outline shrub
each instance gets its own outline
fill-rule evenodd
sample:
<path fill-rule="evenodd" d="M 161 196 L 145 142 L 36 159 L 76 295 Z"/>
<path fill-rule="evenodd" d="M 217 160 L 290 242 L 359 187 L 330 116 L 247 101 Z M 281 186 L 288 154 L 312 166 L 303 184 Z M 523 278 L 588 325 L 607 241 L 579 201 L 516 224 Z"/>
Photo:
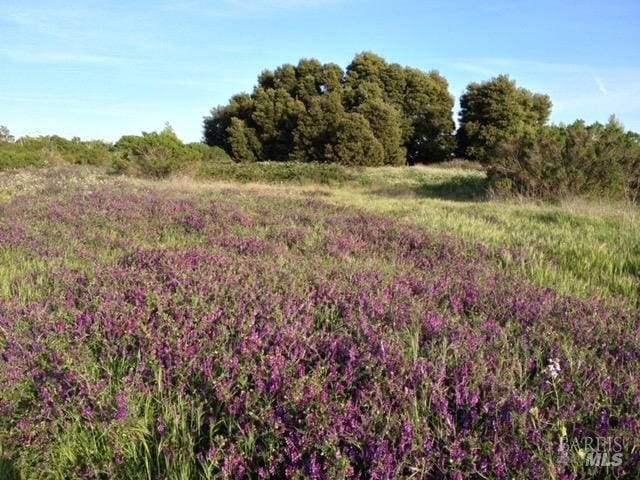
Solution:
<path fill-rule="evenodd" d="M 58 136 L 48 137 L 51 147 L 62 156 L 64 160 L 70 163 L 82 165 L 105 165 L 109 163 L 110 159 L 109 144 L 101 141 L 88 141 L 84 142 L 77 138 L 72 139 L 71 141 Z"/>
<path fill-rule="evenodd" d="M 219 147 L 211 147 L 204 143 L 194 142 L 186 145 L 187 148 L 204 164 L 230 163 L 232 160 L 226 152 Z"/>
<path fill-rule="evenodd" d="M 130 171 L 147 176 L 164 177 L 177 170 L 179 162 L 187 156 L 187 150 L 172 130 L 166 128 L 161 132 L 144 133 L 140 136 L 123 136 L 115 145 L 115 149 L 121 156 L 122 161 L 115 164 L 118 170 Z"/>
<path fill-rule="evenodd" d="M 112 157 L 109 144 L 101 141 L 91 141 L 83 142 L 78 139 L 68 140 L 55 135 L 40 137 L 23 137 L 14 142 L 0 142 L 0 169 L 25 167 L 30 166 L 42 166 L 56 164 L 101 165 L 107 165 L 111 163 Z"/>
<path fill-rule="evenodd" d="M 28 167 L 38 167 L 43 166 L 42 158 L 37 152 L 21 151 L 14 149 L 10 149 L 0 148 L 0 170 Z"/>
<path fill-rule="evenodd" d="M 141 136 L 124 136 L 115 144 L 114 149 L 118 154 L 113 163 L 114 171 L 122 173 L 127 172 L 145 176 L 160 178 L 178 172 L 197 171 L 201 164 L 206 164 L 230 161 L 228 155 L 220 148 L 194 143 L 185 145 L 176 135 L 168 125 L 163 131 L 149 133 L 143 132 Z"/>
<path fill-rule="evenodd" d="M 353 171 L 337 164 L 305 162 L 258 162 L 242 165 L 231 162 L 214 164 L 204 164 L 200 172 L 201 177 L 212 179 L 244 182 L 306 184 L 340 185 L 353 180 L 357 177 Z"/>
<path fill-rule="evenodd" d="M 507 138 L 497 147 L 495 156 L 488 174 L 495 193 L 511 193 L 553 199 L 571 195 L 581 195 L 638 198 L 640 147 L 637 134 L 626 132 L 620 123 L 612 117 L 606 125 L 598 123 L 586 125 L 584 121 L 577 121 L 566 127 L 542 127 L 525 131 Z"/>
<path fill-rule="evenodd" d="M 183 144 L 169 126 L 161 132 L 144 133 L 140 136 L 124 136 L 114 146 L 102 141 L 82 141 L 76 137 L 70 140 L 57 136 L 31 137 L 23 137 L 13 142 L 8 133 L 0 143 L 0 169 L 17 168 L 30 166 L 35 167 L 63 164 L 109 166 L 117 173 L 132 173 L 145 176 L 163 177 L 177 171 L 186 171 L 190 169 L 195 173 L 202 165 L 231 162 L 230 158 L 223 149 L 200 143 Z"/>

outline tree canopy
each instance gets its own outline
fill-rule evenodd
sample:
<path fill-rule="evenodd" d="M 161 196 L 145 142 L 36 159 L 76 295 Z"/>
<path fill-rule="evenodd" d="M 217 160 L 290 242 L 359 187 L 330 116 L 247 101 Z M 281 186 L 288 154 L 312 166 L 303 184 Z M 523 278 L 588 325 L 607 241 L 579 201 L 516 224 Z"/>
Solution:
<path fill-rule="evenodd" d="M 526 129 L 540 127 L 546 123 L 551 112 L 552 103 L 548 95 L 536 94 L 526 89 L 517 87 L 515 82 L 506 75 L 501 75 L 485 82 L 469 84 L 460 99 L 459 128 L 457 132 L 458 154 L 465 157 L 485 163 L 489 162 L 492 152 L 506 137 L 523 133 Z"/>
<path fill-rule="evenodd" d="M 3 143 L 10 143 L 14 141 L 14 137 L 11 135 L 10 131 L 6 126 L 2 125 L 0 125 L 0 144 Z"/>
<path fill-rule="evenodd" d="M 223 148 L 238 161 L 290 160 L 340 163 L 350 165 L 396 165 L 437 161 L 449 158 L 454 148 L 453 97 L 449 94 L 447 81 L 437 71 L 427 72 L 390 63 L 374 53 L 366 52 L 357 55 L 345 70 L 333 63 L 323 64 L 315 59 L 301 59 L 296 66 L 288 64 L 262 72 L 252 93 L 233 95 L 227 105 L 216 107 L 204 121 L 204 138 L 206 143 Z"/>

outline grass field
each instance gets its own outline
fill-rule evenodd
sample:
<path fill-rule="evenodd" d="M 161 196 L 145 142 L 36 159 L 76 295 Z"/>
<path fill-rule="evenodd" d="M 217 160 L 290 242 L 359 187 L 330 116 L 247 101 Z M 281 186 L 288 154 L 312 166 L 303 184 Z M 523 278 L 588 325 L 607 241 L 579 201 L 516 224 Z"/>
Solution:
<path fill-rule="evenodd" d="M 507 268 L 514 268 L 523 272 L 536 283 L 555 287 L 566 292 L 586 297 L 596 294 L 606 297 L 622 297 L 637 303 L 640 297 L 640 210 L 637 205 L 621 202 L 572 200 L 553 205 L 527 200 L 485 200 L 484 195 L 486 186 L 483 172 L 424 167 L 408 169 L 372 169 L 367 173 L 373 184 L 380 183 L 378 187 L 353 190 L 348 188 L 331 190 L 328 198 L 342 204 L 370 210 L 443 232 L 451 233 L 474 242 L 482 242 L 496 249 L 496 258 Z"/>
<path fill-rule="evenodd" d="M 622 298 L 637 304 L 640 298 L 640 207 L 631 203 L 574 199 L 555 204 L 523 200 L 506 200 L 488 199 L 484 171 L 458 168 L 454 167 L 369 168 L 355 171 L 342 183 L 326 186 L 309 184 L 298 186 L 281 182 L 275 184 L 242 184 L 249 190 L 271 191 L 277 194 L 303 198 L 312 194 L 332 203 L 383 214 L 399 220 L 461 237 L 470 241 L 483 243 L 492 248 L 497 261 L 507 269 L 520 271 L 538 284 L 552 286 L 566 292 L 588 298 L 595 295 L 605 298 Z M 208 181 L 197 185 L 186 179 L 184 186 L 207 188 Z"/>
<path fill-rule="evenodd" d="M 636 441 L 640 424 L 640 320 L 639 316 L 640 232 L 637 205 L 574 200 L 555 205 L 490 199 L 482 170 L 421 167 L 340 171 L 329 185 L 316 185 L 308 166 L 301 181 L 294 168 L 275 166 L 268 184 L 213 179 L 173 178 L 159 182 L 114 175 L 94 166 L 0 171 L 0 478 L 565 478 L 632 478 L 639 465 Z M 594 472 L 578 461 L 588 452 L 571 449 L 569 463 L 558 460 L 558 445 L 574 438 L 617 437 L 624 446 L 622 464 Z"/>

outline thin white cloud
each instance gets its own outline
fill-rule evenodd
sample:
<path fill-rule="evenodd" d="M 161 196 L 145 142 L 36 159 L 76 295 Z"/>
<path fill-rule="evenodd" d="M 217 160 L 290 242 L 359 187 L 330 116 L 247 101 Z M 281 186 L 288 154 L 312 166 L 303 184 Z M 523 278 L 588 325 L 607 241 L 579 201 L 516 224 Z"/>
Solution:
<path fill-rule="evenodd" d="M 517 69 L 520 70 L 524 69 L 532 71 L 560 74 L 569 74 L 593 72 L 595 67 L 587 65 L 568 63 L 558 63 L 530 60 L 490 57 L 478 57 L 476 58 L 446 59 L 442 59 L 443 62 L 456 69 L 473 73 L 479 73 L 487 75 L 497 75 L 501 73 L 509 73 L 509 71 Z"/>
<path fill-rule="evenodd" d="M 322 6 L 335 3 L 341 0 L 227 0 L 227 3 L 244 7 L 253 8 L 294 8 L 313 7 Z"/>
<path fill-rule="evenodd" d="M 218 89 L 220 84 L 245 85 L 247 84 L 252 85 L 256 80 L 252 77 L 217 77 L 219 78 L 203 79 L 172 79 L 162 80 L 160 83 L 164 85 L 170 85 L 174 86 L 204 90 L 210 90 L 214 91 Z"/>
<path fill-rule="evenodd" d="M 85 95 L 81 97 L 65 95 L 34 95 L 30 96 L 8 95 L 0 95 L 0 101 L 10 103 L 20 103 L 43 105 L 85 105 L 89 103 L 96 104 L 104 104 L 104 102 L 110 102 L 114 100 L 114 97 Z"/>
<path fill-rule="evenodd" d="M 253 14 L 269 13 L 275 10 L 282 10 L 304 8 L 313 8 L 334 5 L 343 2 L 347 0 L 223 0 L 215 5 L 201 0 L 180 0 L 176 1 L 165 1 L 159 7 L 168 11 L 177 11 L 201 15 L 226 17 Z"/>
<path fill-rule="evenodd" d="M 219 45 L 214 47 L 214 49 L 216 52 L 228 54 L 244 54 L 255 53 L 256 50 L 252 47 L 248 45 Z"/>
<path fill-rule="evenodd" d="M 605 86 L 602 79 L 600 77 L 596 76 L 594 76 L 594 80 L 600 92 L 605 96 L 607 96 L 608 95 L 608 91 Z"/>
<path fill-rule="evenodd" d="M 0 96 L 0 101 L 4 102 L 17 103 L 22 104 L 22 103 L 42 105 L 44 104 L 63 105 L 70 105 L 78 103 L 76 100 L 67 97 L 49 96 Z"/>
<path fill-rule="evenodd" d="M 485 76 L 493 76 L 496 74 L 496 70 L 494 68 L 490 68 L 479 63 L 459 61 L 454 62 L 450 62 L 450 66 L 454 69 L 462 71 Z"/>
<path fill-rule="evenodd" d="M 17 8 L 9 8 L 4 11 L 2 17 L 2 21 L 14 24 L 38 33 L 62 39 L 73 37 L 77 32 L 85 29 L 88 24 L 94 23 L 95 17 L 91 11 L 81 8 L 50 9 L 42 8 L 31 8 L 22 6 Z"/>
<path fill-rule="evenodd" d="M 23 4 L 16 4 L 3 7 L 0 23 L 0 32 L 4 23 L 13 26 L 32 42 L 40 40 L 44 37 L 49 37 L 60 44 L 79 45 L 93 45 L 103 49 L 134 49 L 146 51 L 155 51 L 160 43 L 160 35 L 154 33 L 152 25 L 147 19 L 128 15 L 125 9 L 115 6 L 95 4 L 85 4 L 71 1 L 65 8 L 48 8 Z M 168 47 L 164 41 L 164 48 Z"/>
<path fill-rule="evenodd" d="M 84 53 L 66 52 L 41 52 L 25 51 L 13 49 L 0 49 L 0 55 L 13 61 L 31 63 L 66 64 L 85 64 L 111 66 L 120 66 L 134 63 L 133 59 L 115 56 Z"/>

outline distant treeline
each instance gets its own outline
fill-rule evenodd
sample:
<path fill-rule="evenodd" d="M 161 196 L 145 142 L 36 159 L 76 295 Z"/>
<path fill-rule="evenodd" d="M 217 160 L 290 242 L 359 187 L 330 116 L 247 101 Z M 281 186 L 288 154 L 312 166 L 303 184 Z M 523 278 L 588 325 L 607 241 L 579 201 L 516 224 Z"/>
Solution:
<path fill-rule="evenodd" d="M 115 173 L 126 173 L 148 177 L 164 177 L 173 173 L 196 173 L 209 164 L 233 163 L 229 156 L 222 149 L 201 143 L 184 144 L 169 126 L 159 132 L 144 132 L 140 135 L 132 135 L 124 136 L 114 144 L 101 141 L 81 141 L 78 137 L 70 140 L 58 136 L 24 137 L 15 140 L 6 127 L 0 127 L 0 169 L 17 168 L 28 166 L 38 167 L 61 164 L 93 165 L 107 167 Z"/>
<path fill-rule="evenodd" d="M 207 144 L 221 147 L 237 162 L 274 161 L 298 161 L 373 166 L 440 162 L 455 155 L 480 162 L 486 166 L 495 192 L 551 197 L 584 194 L 637 197 L 639 187 L 640 143 L 637 133 L 627 132 L 613 117 L 608 124 L 585 125 L 581 120 L 569 126 L 547 126 L 552 104 L 550 97 L 520 88 L 505 74 L 484 82 L 469 84 L 460 99 L 459 126 L 456 132 L 453 117 L 454 101 L 445 78 L 436 71 L 427 72 L 388 62 L 373 52 L 358 54 L 344 71 L 336 64 L 324 64 L 314 59 L 302 59 L 296 66 L 288 64 L 261 73 L 253 92 L 234 95 L 227 105 L 216 107 L 204 121 L 204 138 Z"/>
<path fill-rule="evenodd" d="M 340 185 L 347 183 L 358 184 L 363 180 L 356 170 L 335 163 L 271 162 L 250 164 L 234 162 L 222 149 L 201 143 L 183 143 L 168 125 L 161 132 L 144 132 L 140 135 L 126 135 L 113 144 L 101 141 L 82 141 L 78 138 L 68 139 L 58 136 L 23 137 L 15 140 L 6 127 L 0 127 L 0 170 L 28 167 L 42 167 L 60 165 L 90 165 L 106 168 L 110 173 L 127 174 L 150 178 L 162 178 L 174 174 L 228 181 L 249 182 Z"/>
<path fill-rule="evenodd" d="M 577 121 L 569 125 L 548 125 L 552 104 L 549 97 L 520 87 L 505 74 L 483 82 L 469 84 L 461 97 L 457 132 L 453 118 L 454 101 L 445 78 L 436 71 L 427 72 L 387 62 L 375 53 L 358 54 L 345 70 L 335 64 L 324 64 L 314 59 L 302 59 L 296 66 L 287 64 L 261 73 L 253 92 L 234 95 L 227 105 L 215 107 L 204 121 L 204 143 L 183 144 L 168 125 L 163 131 L 124 136 L 114 144 L 97 141 L 83 142 L 76 138 L 69 140 L 56 136 L 14 139 L 6 127 L 0 127 L 0 169 L 32 165 L 37 166 L 59 163 L 107 165 L 114 171 L 152 177 L 162 177 L 175 173 L 199 174 L 211 177 L 246 180 L 255 177 L 256 181 L 294 177 L 315 181 L 327 174 L 333 182 L 348 178 L 344 166 L 375 166 L 441 162 L 456 156 L 480 163 L 487 171 L 492 191 L 501 195 L 521 195 L 552 199 L 572 195 L 605 196 L 640 200 L 640 135 L 628 131 L 613 117 L 605 124 Z M 247 162 L 276 162 L 265 168 L 248 167 Z M 296 161 L 296 166 L 281 168 L 274 166 L 287 161 Z"/>

